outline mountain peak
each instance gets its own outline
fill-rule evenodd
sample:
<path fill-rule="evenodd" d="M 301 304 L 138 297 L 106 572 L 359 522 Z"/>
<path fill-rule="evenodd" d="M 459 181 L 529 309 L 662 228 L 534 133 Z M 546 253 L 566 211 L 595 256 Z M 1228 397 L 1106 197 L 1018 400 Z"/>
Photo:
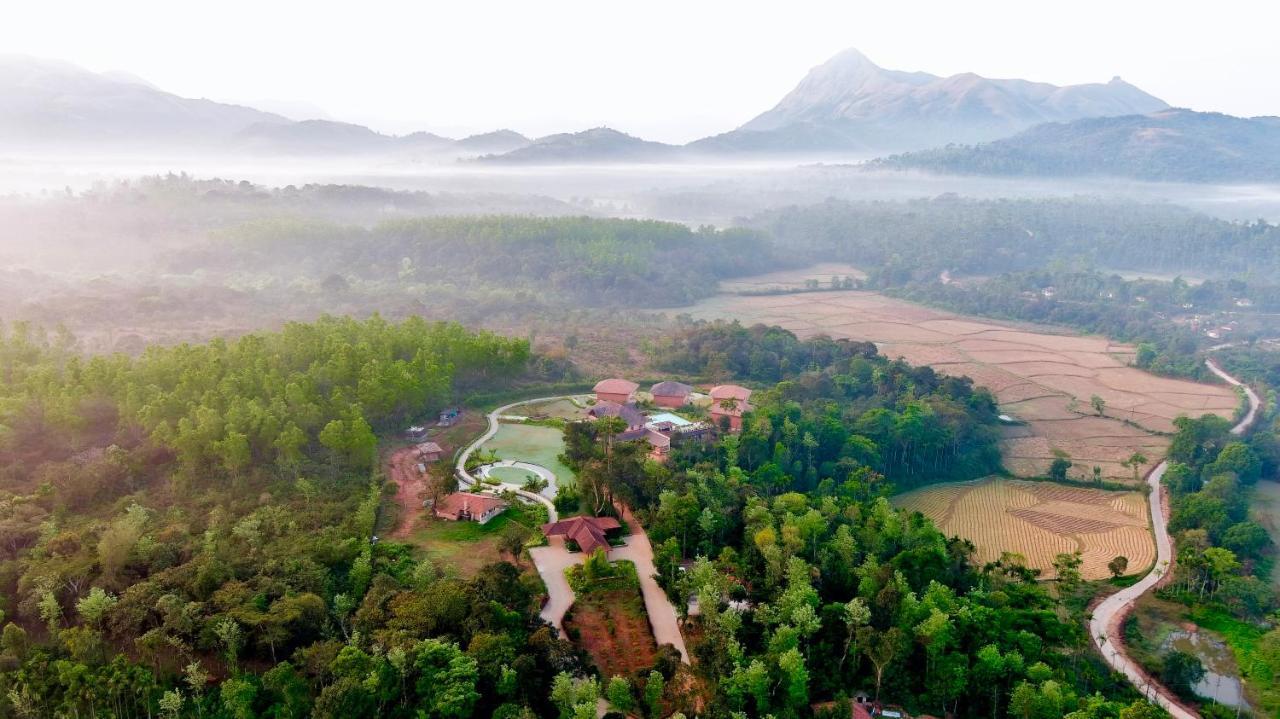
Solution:
<path fill-rule="evenodd" d="M 838 53 L 825 62 L 820 67 L 861 68 L 871 68 L 879 70 L 882 69 L 857 48 L 850 47 Z"/>
<path fill-rule="evenodd" d="M 739 127 L 742 142 L 763 147 L 793 146 L 797 143 L 783 138 L 765 138 L 762 133 L 795 135 L 803 143 L 835 140 L 837 144 L 810 149 L 854 149 L 903 150 L 953 142 L 980 142 L 1007 136 L 1046 121 L 1065 122 L 1081 118 L 1151 113 L 1168 105 L 1116 77 L 1111 82 L 1060 87 L 1023 80 L 990 79 L 968 71 L 945 78 L 926 73 L 891 70 L 878 66 L 857 49 L 848 48 L 813 69 L 775 107 Z"/>

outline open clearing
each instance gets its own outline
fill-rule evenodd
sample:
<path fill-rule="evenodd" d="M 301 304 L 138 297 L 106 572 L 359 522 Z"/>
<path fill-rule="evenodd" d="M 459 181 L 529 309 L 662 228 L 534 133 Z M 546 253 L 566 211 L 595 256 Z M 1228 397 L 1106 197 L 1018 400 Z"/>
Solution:
<path fill-rule="evenodd" d="M 1044 475 L 1058 450 L 1067 453 L 1075 464 L 1070 473 L 1073 478 L 1092 479 L 1092 467 L 1099 466 L 1105 479 L 1133 482 L 1133 472 L 1120 464 L 1137 450 L 1150 459 L 1144 470 L 1153 467 L 1165 453 L 1169 439 L 1156 433 L 1170 433 L 1176 416 L 1215 413 L 1230 418 L 1238 405 L 1238 397 L 1228 387 L 1156 376 L 1128 365 L 1135 348 L 1094 335 L 1057 333 L 1051 328 L 1030 327 L 959 315 L 870 292 L 834 291 L 766 296 L 719 295 L 700 302 L 688 311 L 693 317 L 779 325 L 803 337 L 820 334 L 877 343 L 883 355 L 929 366 L 948 374 L 968 376 L 994 393 L 1003 412 L 1026 422 L 1023 426 L 1006 428 L 1002 450 L 1007 469 L 1021 476 Z M 1089 399 L 1096 393 L 1107 403 L 1103 417 L 1093 416 Z"/>
<path fill-rule="evenodd" d="M 483 525 L 467 521 L 449 521 L 438 519 L 427 519 L 419 523 L 409 537 L 409 542 L 417 547 L 439 567 L 454 566 L 462 577 L 472 577 L 486 564 L 498 561 L 502 559 L 498 546 L 504 529 L 514 522 L 513 511 L 509 510 Z"/>
<path fill-rule="evenodd" d="M 515 416 L 534 417 L 548 417 L 569 420 L 579 420 L 587 417 L 587 410 L 583 407 L 566 398 L 552 400 L 512 407 L 508 414 Z M 579 401 L 583 403 L 591 396 L 583 395 Z"/>
<path fill-rule="evenodd" d="M 1106 564 L 1119 555 L 1129 559 L 1128 574 L 1142 572 L 1155 561 L 1155 546 L 1149 528 L 1145 496 L 1138 492 L 1116 492 L 1018 480 L 986 479 L 970 482 L 933 485 L 893 497 L 894 505 L 927 515 L 948 536 L 955 535 L 972 541 L 977 549 L 976 560 L 981 563 L 997 560 L 1004 551 L 1023 554 L 1029 567 L 1040 569 L 1045 578 L 1053 577 L 1052 562 L 1057 553 L 1082 552 L 1082 575 L 1089 580 L 1110 576 Z"/>

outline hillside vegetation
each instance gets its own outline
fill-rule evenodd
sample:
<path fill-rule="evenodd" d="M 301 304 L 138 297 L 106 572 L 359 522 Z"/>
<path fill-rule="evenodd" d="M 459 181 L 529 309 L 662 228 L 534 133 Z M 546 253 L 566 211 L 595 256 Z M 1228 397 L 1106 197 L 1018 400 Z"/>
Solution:
<path fill-rule="evenodd" d="M 1013 136 L 974 146 L 949 146 L 889 157 L 874 163 L 876 167 L 924 170 L 941 173 L 1028 176 L 1115 176 L 1157 181 L 1241 183 L 1280 181 L 1280 117 L 1239 118 L 1217 113 L 1202 113 L 1178 109 L 1149 114 L 1080 119 L 1072 122 L 1042 124 Z"/>

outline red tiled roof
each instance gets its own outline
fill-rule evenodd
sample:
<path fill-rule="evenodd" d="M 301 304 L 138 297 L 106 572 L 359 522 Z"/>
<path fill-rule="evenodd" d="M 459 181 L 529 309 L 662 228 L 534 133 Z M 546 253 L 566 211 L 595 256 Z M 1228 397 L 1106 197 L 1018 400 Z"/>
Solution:
<path fill-rule="evenodd" d="M 574 541 L 584 553 L 589 554 L 602 547 L 607 550 L 609 546 L 605 533 L 611 529 L 616 529 L 621 526 L 616 518 L 608 517 L 590 517 L 579 516 L 543 525 L 542 530 L 546 537 L 562 535 Z"/>
<path fill-rule="evenodd" d="M 588 411 L 589 416 L 598 419 L 604 417 L 619 417 L 626 422 L 628 429 L 633 429 L 643 427 L 645 420 L 645 415 L 633 406 L 619 404 L 608 400 L 599 402 Z"/>
<path fill-rule="evenodd" d="M 691 386 L 675 381 L 665 381 L 652 385 L 650 392 L 653 396 L 673 397 L 686 397 L 691 393 L 693 388 Z"/>
<path fill-rule="evenodd" d="M 736 385 L 729 384 L 712 387 L 709 394 L 713 400 L 734 399 L 745 402 L 751 397 L 752 390 Z"/>
<path fill-rule="evenodd" d="M 494 496 L 463 492 L 455 492 L 443 498 L 435 509 L 437 513 L 457 518 L 461 514 L 466 513 L 474 517 L 483 515 L 494 509 L 507 506 L 506 502 Z"/>
<path fill-rule="evenodd" d="M 618 394 L 629 394 L 636 391 L 640 385 L 625 379 L 615 378 L 610 378 L 599 381 L 593 388 L 595 393 Z"/>

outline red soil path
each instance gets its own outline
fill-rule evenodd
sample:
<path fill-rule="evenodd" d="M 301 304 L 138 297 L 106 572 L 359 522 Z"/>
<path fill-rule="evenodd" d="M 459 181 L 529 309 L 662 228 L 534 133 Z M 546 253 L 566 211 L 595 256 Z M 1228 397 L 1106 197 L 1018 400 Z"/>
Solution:
<path fill-rule="evenodd" d="M 426 489 L 425 477 L 419 473 L 416 466 L 419 462 L 415 448 L 407 447 L 394 452 L 389 459 L 387 469 L 388 475 L 397 485 L 396 501 L 402 507 L 397 527 L 389 534 L 392 539 L 405 539 L 410 535 L 421 513 L 422 503 L 422 496 Z"/>

